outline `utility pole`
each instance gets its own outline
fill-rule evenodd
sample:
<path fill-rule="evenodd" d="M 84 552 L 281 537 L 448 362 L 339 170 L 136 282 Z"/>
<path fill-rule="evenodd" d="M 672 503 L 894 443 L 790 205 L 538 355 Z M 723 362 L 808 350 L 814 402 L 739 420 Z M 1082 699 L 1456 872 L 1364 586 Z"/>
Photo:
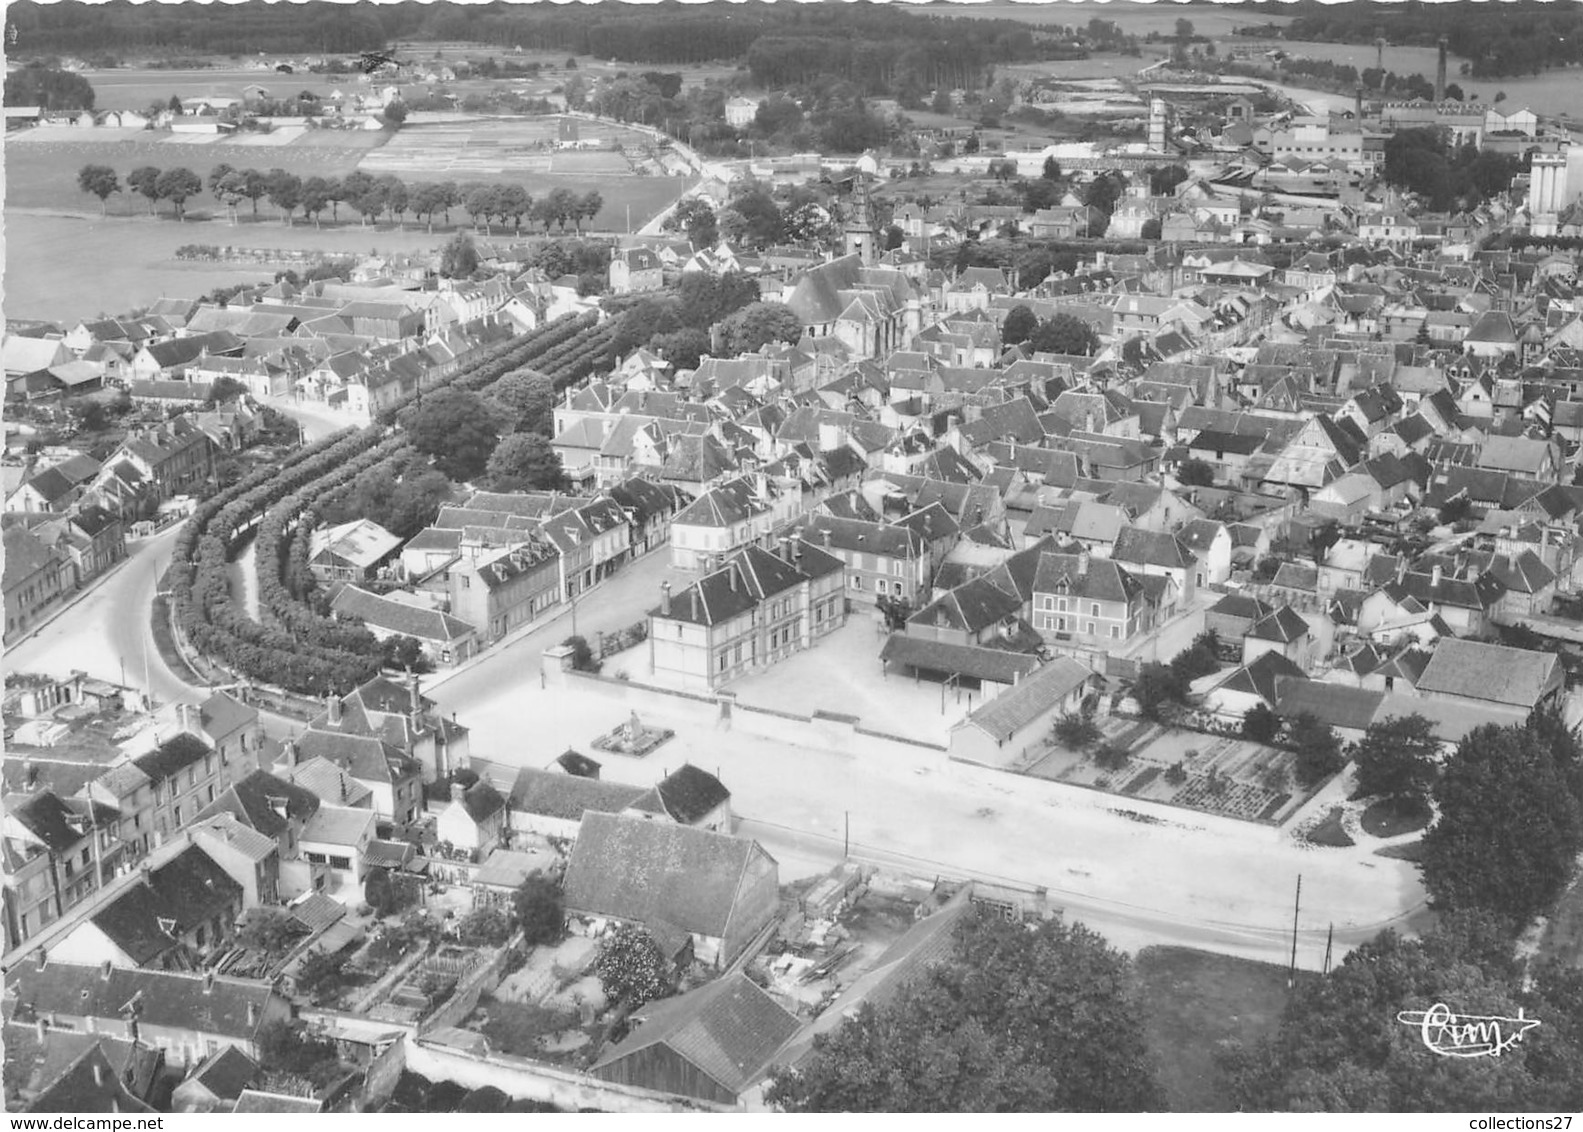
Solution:
<path fill-rule="evenodd" d="M 1328 974 L 1332 963 L 1333 951 L 1333 921 L 1329 926 L 1327 933 L 1327 942 L 1323 966 L 1323 973 Z"/>
<path fill-rule="evenodd" d="M 1298 918 L 1300 910 L 1301 884 L 1301 874 L 1297 877 L 1292 938 L 1291 963 L 1289 968 L 1288 989 L 1292 988 L 1295 982 L 1297 947 Z"/>
<path fill-rule="evenodd" d="M 849 858 L 850 840 L 850 811 L 844 811 L 844 830 L 843 853 L 843 859 Z"/>

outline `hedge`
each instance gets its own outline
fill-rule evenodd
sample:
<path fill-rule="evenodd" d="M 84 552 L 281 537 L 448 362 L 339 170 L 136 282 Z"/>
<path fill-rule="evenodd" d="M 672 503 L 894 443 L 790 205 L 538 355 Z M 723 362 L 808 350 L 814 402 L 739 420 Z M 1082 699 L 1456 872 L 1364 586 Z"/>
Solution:
<path fill-rule="evenodd" d="M 374 635 L 360 625 L 323 617 L 311 606 L 306 540 L 314 522 L 309 510 L 317 500 L 350 484 L 358 475 L 383 462 L 401 462 L 411 457 L 408 442 L 391 425 L 421 394 L 408 394 L 381 414 L 380 423 L 360 430 L 344 430 L 302 449 L 288 466 L 259 470 L 202 504 L 177 537 L 169 576 L 178 622 L 191 645 L 236 672 L 295 692 L 313 695 L 345 692 L 379 673 L 383 651 Z M 560 320 L 490 350 L 476 364 L 421 392 L 449 386 L 482 393 L 504 376 L 528 365 L 550 374 L 559 392 L 613 357 L 614 322 L 601 325 L 593 314 Z M 234 606 L 225 567 L 230 555 L 255 524 L 260 603 L 275 619 L 271 626 L 252 621 Z"/>

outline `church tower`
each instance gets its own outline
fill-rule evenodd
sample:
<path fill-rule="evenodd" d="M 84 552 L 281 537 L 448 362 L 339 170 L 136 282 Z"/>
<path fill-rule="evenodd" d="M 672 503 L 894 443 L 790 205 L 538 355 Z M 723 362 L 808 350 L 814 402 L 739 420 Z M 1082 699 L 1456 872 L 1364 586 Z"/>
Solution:
<path fill-rule="evenodd" d="M 857 173 L 854 177 L 852 193 L 848 205 L 843 234 L 844 255 L 858 254 L 863 265 L 872 265 L 877 257 L 879 237 L 867 180 L 863 175 Z"/>

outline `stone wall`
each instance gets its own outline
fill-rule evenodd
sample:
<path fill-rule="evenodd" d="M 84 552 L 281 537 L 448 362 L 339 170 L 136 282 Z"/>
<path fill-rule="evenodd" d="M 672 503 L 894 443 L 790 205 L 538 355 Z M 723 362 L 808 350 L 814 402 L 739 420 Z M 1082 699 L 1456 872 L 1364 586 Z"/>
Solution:
<path fill-rule="evenodd" d="M 526 1098 L 552 1104 L 565 1111 L 591 1110 L 614 1113 L 638 1113 L 720 1111 L 712 1106 L 644 1089 L 614 1084 L 566 1069 L 499 1054 L 477 1055 L 411 1038 L 407 1041 L 407 1068 L 432 1080 L 449 1080 L 470 1089 L 493 1086 L 514 1098 Z"/>

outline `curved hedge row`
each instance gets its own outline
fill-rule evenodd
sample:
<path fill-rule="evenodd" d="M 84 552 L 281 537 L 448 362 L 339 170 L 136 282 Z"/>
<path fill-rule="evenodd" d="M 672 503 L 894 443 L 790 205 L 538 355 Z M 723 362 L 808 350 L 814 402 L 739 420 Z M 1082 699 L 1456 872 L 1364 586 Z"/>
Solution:
<path fill-rule="evenodd" d="M 288 534 L 317 499 L 347 488 L 361 474 L 379 466 L 399 467 L 411 457 L 410 446 L 399 434 L 339 470 L 278 501 L 262 522 L 255 550 L 260 565 L 259 586 L 260 603 L 273 614 L 283 629 L 306 646 L 343 648 L 379 659 L 383 654 L 382 645 L 367 630 L 327 617 L 307 598 L 305 581 L 310 578 L 306 568 L 308 534 L 300 530 L 288 538 Z M 450 381 L 449 387 L 484 393 L 502 377 L 531 364 L 537 369 L 544 357 L 575 343 L 599 327 L 595 315 L 585 315 L 552 323 L 499 357 Z M 289 567 L 299 585 L 287 585 L 283 578 Z"/>
<path fill-rule="evenodd" d="M 381 414 L 381 425 L 334 434 L 302 450 L 289 466 L 258 471 L 201 506 L 178 537 L 170 577 L 179 624 L 190 643 L 235 672 L 297 692 L 315 695 L 344 692 L 377 674 L 383 654 L 380 642 L 365 628 L 325 618 L 282 581 L 282 569 L 290 563 L 297 579 L 305 575 L 307 540 L 288 537 L 302 514 L 320 496 L 345 487 L 358 475 L 384 461 L 398 462 L 409 457 L 407 439 L 387 427 L 420 396 L 413 392 Z M 505 375 L 529 364 L 554 371 L 557 390 L 581 378 L 609 356 L 610 328 L 599 326 L 596 314 L 560 320 L 491 350 L 477 364 L 423 392 L 450 386 L 480 393 Z M 260 602 L 276 620 L 272 626 L 252 621 L 233 605 L 225 567 L 229 554 L 255 523 Z"/>

